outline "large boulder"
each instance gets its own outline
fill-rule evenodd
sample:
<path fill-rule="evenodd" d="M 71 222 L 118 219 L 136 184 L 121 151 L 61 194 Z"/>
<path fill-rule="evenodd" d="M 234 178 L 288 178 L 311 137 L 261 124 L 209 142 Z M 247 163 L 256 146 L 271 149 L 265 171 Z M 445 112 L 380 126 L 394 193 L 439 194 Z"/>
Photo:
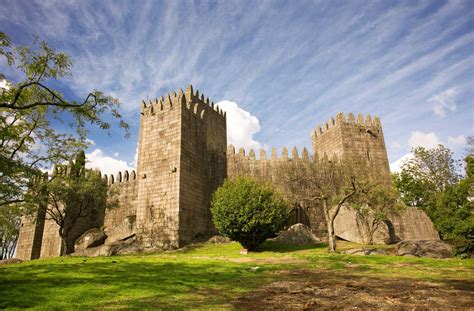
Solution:
<path fill-rule="evenodd" d="M 452 256 L 452 246 L 446 243 L 441 241 L 431 240 L 409 240 L 405 241 L 402 241 L 397 244 L 396 251 L 397 256 L 427 257 L 432 258 L 448 258 Z"/>
<path fill-rule="evenodd" d="M 361 244 L 365 244 L 365 241 L 367 241 L 364 230 L 361 230 L 356 220 L 356 212 L 348 206 L 343 206 L 336 217 L 334 223 L 335 232 L 336 236 L 344 240 Z M 390 244 L 395 242 L 393 234 L 389 227 L 387 223 L 382 222 L 379 227 L 374 234 L 373 238 L 374 244 Z"/>
<path fill-rule="evenodd" d="M 391 217 L 391 222 L 392 222 L 395 234 L 398 241 L 407 240 L 440 240 L 439 233 L 434 227 L 432 222 L 425 212 L 415 207 L 408 207 L 403 211 L 399 214 Z"/>
<path fill-rule="evenodd" d="M 75 241 L 75 245 L 74 249 L 77 253 L 77 251 L 81 251 L 85 249 L 91 248 L 99 246 L 103 244 L 107 238 L 107 236 L 104 232 L 104 231 L 97 228 L 93 228 L 93 229 L 88 230 L 85 232 Z"/>
<path fill-rule="evenodd" d="M 99 246 L 79 250 L 72 254 L 74 256 L 84 256 L 88 257 L 103 256 L 109 256 L 120 255 L 133 254 L 140 253 L 144 251 L 142 244 L 136 239 L 135 235 L 126 238 L 109 244 L 103 244 Z"/>
<path fill-rule="evenodd" d="M 311 228 L 303 224 L 299 223 L 294 225 L 293 225 L 286 230 L 281 231 L 277 233 L 277 237 L 272 240 L 287 244 L 306 245 L 311 245 L 321 241 L 312 233 Z"/>

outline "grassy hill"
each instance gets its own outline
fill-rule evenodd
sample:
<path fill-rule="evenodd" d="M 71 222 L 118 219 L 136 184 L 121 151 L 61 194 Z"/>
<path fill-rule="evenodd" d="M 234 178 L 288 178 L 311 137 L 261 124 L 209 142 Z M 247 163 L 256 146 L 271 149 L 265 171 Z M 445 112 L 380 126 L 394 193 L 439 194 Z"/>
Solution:
<path fill-rule="evenodd" d="M 0 308 L 80 309 L 115 309 L 126 308 L 181 309 L 197 308 L 210 309 L 255 309 L 266 308 L 277 309 L 332 308 L 355 307 L 366 308 L 391 307 L 474 307 L 474 260 L 446 259 L 442 260 L 385 256 L 354 256 L 326 253 L 326 245 L 302 246 L 290 246 L 268 241 L 257 252 L 246 255 L 239 254 L 240 245 L 236 243 L 222 244 L 199 244 L 180 251 L 124 256 L 87 258 L 83 257 L 68 257 L 37 260 L 0 267 Z M 355 245 L 341 243 L 342 248 L 349 248 Z"/>

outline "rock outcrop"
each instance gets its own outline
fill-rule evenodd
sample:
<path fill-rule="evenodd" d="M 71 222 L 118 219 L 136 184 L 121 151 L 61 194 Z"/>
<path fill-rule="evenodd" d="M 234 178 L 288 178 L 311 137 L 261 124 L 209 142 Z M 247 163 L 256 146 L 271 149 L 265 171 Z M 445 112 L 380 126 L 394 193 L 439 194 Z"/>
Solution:
<path fill-rule="evenodd" d="M 281 231 L 276 235 L 278 236 L 272 240 L 287 244 L 305 245 L 309 245 L 314 244 L 321 241 L 312 233 L 311 228 L 303 224 L 299 223 L 294 225 L 293 225 L 286 230 Z"/>
<path fill-rule="evenodd" d="M 334 224 L 336 236 L 340 238 L 348 241 L 357 243 L 361 244 L 365 244 L 366 238 L 363 231 L 358 225 L 356 219 L 356 212 L 347 206 L 342 206 L 335 220 Z M 394 237 L 386 223 L 381 223 L 378 228 L 374 235 L 373 240 L 375 244 L 390 244 L 395 242 Z"/>
<path fill-rule="evenodd" d="M 134 235 L 129 238 L 108 244 L 104 244 L 96 247 L 92 247 L 79 250 L 72 254 L 72 256 L 84 256 L 88 257 L 103 256 L 107 256 L 122 255 L 139 253 L 144 251 L 143 246 L 139 242 Z"/>
<path fill-rule="evenodd" d="M 452 256 L 452 246 L 446 243 L 441 241 L 429 240 L 408 240 L 397 243 L 396 255 L 401 256 L 423 257 L 436 258 L 448 258 Z"/>
<path fill-rule="evenodd" d="M 93 228 L 85 232 L 76 240 L 74 248 L 75 252 L 80 251 L 89 248 L 91 248 L 99 246 L 103 244 L 107 238 L 107 235 L 101 230 L 97 228 Z"/>
<path fill-rule="evenodd" d="M 396 237 L 398 241 L 407 240 L 440 240 L 439 234 L 435 228 L 430 218 L 426 214 L 425 212 L 415 207 L 409 207 L 398 215 L 390 218 L 391 220 Z"/>

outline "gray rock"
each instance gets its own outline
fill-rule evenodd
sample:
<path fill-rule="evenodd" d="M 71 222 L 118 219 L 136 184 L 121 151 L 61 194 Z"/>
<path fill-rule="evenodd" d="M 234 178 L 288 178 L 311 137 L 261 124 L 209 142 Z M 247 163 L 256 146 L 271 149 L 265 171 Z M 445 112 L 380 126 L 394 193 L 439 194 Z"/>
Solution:
<path fill-rule="evenodd" d="M 139 253 L 145 251 L 142 245 L 134 236 L 124 240 L 89 248 L 83 249 L 75 252 L 71 256 L 84 256 L 88 257 L 105 256 L 109 256 L 130 254 Z"/>
<path fill-rule="evenodd" d="M 271 240 L 287 244 L 304 245 L 311 245 L 321 241 L 313 234 L 313 233 L 309 227 L 303 224 L 300 223 L 293 225 L 286 230 L 280 231 L 277 235 L 277 237 Z"/>
<path fill-rule="evenodd" d="M 103 244 L 107 238 L 107 235 L 101 230 L 97 228 L 93 228 L 93 229 L 88 230 L 81 235 L 75 242 L 75 248 L 74 246 L 75 251 L 79 251 L 90 248 L 96 247 Z"/>
<path fill-rule="evenodd" d="M 361 244 L 365 244 L 367 240 L 367 236 L 364 236 L 364 232 L 359 227 L 356 220 L 356 212 L 348 206 L 342 206 L 334 222 L 335 232 L 338 237 L 347 241 L 353 242 Z M 386 223 L 381 223 L 379 227 L 375 233 L 374 232 L 373 240 L 375 244 L 390 244 L 394 242 L 394 238 L 391 233 Z"/>
<path fill-rule="evenodd" d="M 209 243 L 222 244 L 226 243 L 230 243 L 232 241 L 227 237 L 226 237 L 218 235 L 214 235 L 208 240 L 206 241 Z"/>
<path fill-rule="evenodd" d="M 397 244 L 396 251 L 397 256 L 413 256 L 418 257 L 441 258 L 447 258 L 452 257 L 452 246 L 446 243 L 441 241 L 429 240 L 409 240 L 405 241 L 402 241 Z"/>

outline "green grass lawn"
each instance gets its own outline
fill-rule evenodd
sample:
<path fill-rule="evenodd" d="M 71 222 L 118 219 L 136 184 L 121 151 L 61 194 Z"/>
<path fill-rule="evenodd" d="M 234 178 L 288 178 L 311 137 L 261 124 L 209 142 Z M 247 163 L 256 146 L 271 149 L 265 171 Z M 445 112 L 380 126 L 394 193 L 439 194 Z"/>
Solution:
<path fill-rule="evenodd" d="M 236 243 L 222 244 L 199 244 L 185 250 L 139 255 L 88 258 L 82 257 L 68 257 L 37 260 L 0 267 L 0 309 L 29 308 L 47 309 L 98 308 L 152 308 L 175 309 L 202 308 L 231 308 L 231 304 L 236 298 L 278 279 L 285 278 L 276 271 L 302 269 L 334 272 L 342 278 L 346 275 L 374 278 L 403 278 L 432 281 L 447 281 L 451 280 L 472 282 L 474 278 L 474 260 L 447 259 L 442 260 L 385 256 L 355 256 L 326 253 L 326 245 L 304 246 L 290 246 L 268 241 L 255 252 L 248 255 L 239 254 L 240 245 Z M 355 245 L 340 243 L 340 248 L 349 248 Z"/>

